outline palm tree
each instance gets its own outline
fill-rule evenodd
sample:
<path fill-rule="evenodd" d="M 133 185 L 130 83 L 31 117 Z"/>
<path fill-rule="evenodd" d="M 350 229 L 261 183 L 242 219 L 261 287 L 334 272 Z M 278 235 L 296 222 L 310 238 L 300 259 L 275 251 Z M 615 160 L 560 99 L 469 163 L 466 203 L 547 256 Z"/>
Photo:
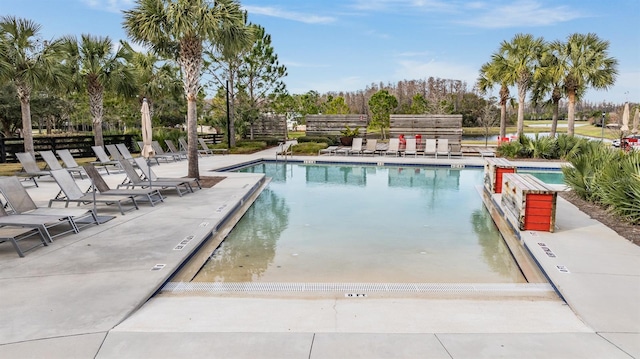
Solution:
<path fill-rule="evenodd" d="M 32 129 L 31 109 L 30 105 L 32 90 L 47 85 L 58 86 L 65 81 L 60 71 L 58 57 L 60 46 L 60 40 L 54 40 L 50 42 L 43 41 L 38 37 L 41 26 L 32 21 L 11 16 L 2 16 L 0 20 L 0 80 L 14 83 L 21 107 L 22 131 L 25 152 L 34 153 Z"/>
<path fill-rule="evenodd" d="M 506 60 L 508 69 L 511 73 L 513 82 L 517 85 L 518 97 L 517 132 L 519 136 L 523 134 L 524 130 L 524 112 L 526 95 L 531 87 L 534 73 L 538 65 L 540 56 L 543 54 L 545 43 L 542 38 L 535 38 L 529 34 L 516 34 L 510 42 L 503 41 L 499 50 Z"/>
<path fill-rule="evenodd" d="M 540 66 L 534 75 L 534 82 L 532 100 L 534 105 L 543 100 L 546 95 L 550 96 L 546 104 L 552 106 L 552 122 L 550 132 L 550 137 L 554 138 L 557 131 L 557 125 L 559 114 L 559 103 L 564 94 L 563 87 L 563 80 L 566 74 L 565 62 L 560 60 L 559 52 L 563 45 L 558 41 L 554 41 L 547 46 L 540 60 Z"/>
<path fill-rule="evenodd" d="M 122 45 L 113 53 L 113 43 L 109 37 L 98 37 L 87 34 L 83 34 L 79 43 L 74 37 L 65 37 L 65 48 L 68 59 L 66 63 L 73 77 L 72 85 L 77 88 L 86 88 L 89 98 L 89 104 L 94 134 L 94 141 L 96 146 L 103 146 L 102 122 L 104 113 L 103 98 L 105 90 L 115 90 L 119 95 L 129 96 L 133 95 L 135 90 L 133 73 L 127 64 L 128 53 L 125 46 Z"/>
<path fill-rule="evenodd" d="M 499 98 L 500 110 L 500 138 L 504 138 L 506 135 L 506 106 L 510 95 L 509 86 L 513 85 L 513 79 L 509 70 L 506 59 L 499 53 L 492 54 L 492 61 L 482 65 L 480 71 L 480 75 L 478 79 L 478 87 L 481 92 L 485 93 L 496 84 L 500 84 Z"/>
<path fill-rule="evenodd" d="M 147 98 L 152 116 L 154 112 L 154 104 L 156 99 L 160 99 L 166 96 L 172 97 L 179 96 L 182 91 L 179 75 L 179 70 L 176 66 L 169 62 L 163 61 L 156 55 L 152 53 L 137 52 L 130 47 L 128 43 L 125 43 L 126 50 L 130 52 L 130 64 L 138 85 L 137 94 L 139 101 L 138 105 L 141 105 L 143 98 Z"/>
<path fill-rule="evenodd" d="M 566 71 L 563 80 L 563 87 L 568 99 L 568 126 L 567 133 L 570 137 L 574 135 L 575 110 L 575 104 L 584 94 L 589 86 L 598 89 L 606 89 L 615 83 L 615 79 L 617 75 L 617 60 L 608 56 L 609 41 L 599 39 L 595 33 L 581 34 L 576 33 L 569 36 L 566 43 L 560 45 L 558 51 L 559 60 L 563 62 Z"/>
<path fill-rule="evenodd" d="M 231 44 L 241 30 L 243 23 L 243 14 L 238 3 L 233 0 L 217 0 L 212 6 L 208 0 L 137 0 L 133 9 L 124 11 L 124 27 L 131 39 L 135 42 L 149 47 L 155 54 L 172 59 L 177 59 L 182 71 L 184 92 L 187 100 L 188 166 L 188 176 L 199 178 L 197 143 L 197 110 L 196 101 L 201 87 L 200 82 L 203 61 L 202 56 L 204 42 L 227 38 Z"/>

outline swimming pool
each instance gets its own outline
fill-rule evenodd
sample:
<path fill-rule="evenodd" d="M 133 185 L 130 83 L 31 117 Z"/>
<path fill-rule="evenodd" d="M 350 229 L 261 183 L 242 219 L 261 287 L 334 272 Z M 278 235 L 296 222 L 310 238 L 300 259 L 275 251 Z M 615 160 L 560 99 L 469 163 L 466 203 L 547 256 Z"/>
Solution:
<path fill-rule="evenodd" d="M 522 283 L 526 281 L 483 204 L 477 188 L 482 185 L 483 172 L 479 169 L 456 169 L 445 167 L 390 167 L 335 165 L 311 165 L 295 163 L 263 163 L 240 171 L 265 173 L 273 178 L 271 182 L 196 276 L 193 282 L 366 283 Z"/>

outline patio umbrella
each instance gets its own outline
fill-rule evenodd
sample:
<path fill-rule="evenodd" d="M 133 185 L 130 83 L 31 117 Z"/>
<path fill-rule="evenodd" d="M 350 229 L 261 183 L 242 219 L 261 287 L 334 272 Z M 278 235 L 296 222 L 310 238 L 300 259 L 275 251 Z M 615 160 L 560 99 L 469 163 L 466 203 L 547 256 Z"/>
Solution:
<path fill-rule="evenodd" d="M 631 132 L 634 134 L 636 134 L 638 133 L 638 129 L 640 122 L 640 109 L 636 108 L 633 121 L 633 127 Z"/>
<path fill-rule="evenodd" d="M 152 145 L 152 124 L 148 102 L 146 98 L 144 98 L 141 110 L 141 114 L 142 136 L 143 142 L 142 155 L 147 161 L 147 166 L 150 167 L 150 162 L 151 158 L 155 155 Z M 149 175 L 149 185 L 151 188 L 151 179 Z"/>
<path fill-rule="evenodd" d="M 141 125 L 142 123 L 142 137 L 143 141 L 142 156 L 148 159 L 155 155 L 152 145 L 152 126 L 150 112 L 148 102 L 146 98 L 144 98 L 141 110 L 142 116 Z"/>
<path fill-rule="evenodd" d="M 630 103 L 626 102 L 624 107 L 622 119 L 622 125 L 621 130 L 622 132 L 629 131 L 629 116 L 630 118 L 629 104 Z"/>

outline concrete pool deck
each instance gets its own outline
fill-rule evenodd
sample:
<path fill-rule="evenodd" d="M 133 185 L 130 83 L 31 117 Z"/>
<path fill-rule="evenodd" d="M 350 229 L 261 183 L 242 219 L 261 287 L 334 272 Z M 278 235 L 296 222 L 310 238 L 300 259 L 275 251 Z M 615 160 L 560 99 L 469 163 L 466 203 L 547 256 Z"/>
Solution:
<path fill-rule="evenodd" d="M 247 193 L 264 178 L 256 174 L 224 173 L 227 179 L 210 188 L 180 197 L 168 190 L 166 202 L 152 207 L 143 202 L 138 210 L 122 215 L 115 209 L 98 205 L 99 215 L 115 215 L 114 220 L 59 238 L 47 247 L 38 247 L 20 259 L 9 243 L 0 243 L 0 358 L 180 358 L 203 357 L 238 358 L 333 358 L 346 357 L 379 358 L 494 358 L 498 357 L 563 358 L 640 358 L 640 249 L 559 197 L 556 233 L 522 232 L 520 238 L 565 300 L 511 300 L 402 298 L 322 299 L 251 298 L 154 295 L 216 226 L 246 199 Z M 443 159 L 323 156 L 293 158 L 306 161 L 368 162 L 470 165 L 483 166 L 481 158 Z M 275 149 L 251 155 L 216 156 L 200 158 L 201 175 L 208 176 L 212 170 L 262 158 L 275 159 Z M 58 192 L 53 180 L 41 179 L 38 188 L 30 186 L 28 191 L 42 207 Z M 185 176 L 186 161 L 153 166 L 158 176 Z M 122 181 L 122 173 L 104 176 L 112 186 Z M 549 167 L 549 163 L 524 163 L 529 167 Z"/>

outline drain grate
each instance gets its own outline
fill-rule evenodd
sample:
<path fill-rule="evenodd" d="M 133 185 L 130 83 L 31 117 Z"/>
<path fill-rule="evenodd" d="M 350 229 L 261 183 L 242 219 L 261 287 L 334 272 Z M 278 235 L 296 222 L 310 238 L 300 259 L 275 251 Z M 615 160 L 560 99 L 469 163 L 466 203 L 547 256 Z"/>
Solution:
<path fill-rule="evenodd" d="M 490 293 L 511 292 L 528 293 L 553 292 L 553 287 L 547 283 L 508 283 L 502 284 L 466 283 L 264 283 L 242 282 L 169 282 L 162 288 L 163 292 L 185 293 L 190 292 L 221 293 L 266 292 L 321 292 L 364 293 L 385 292 L 430 293 Z"/>

